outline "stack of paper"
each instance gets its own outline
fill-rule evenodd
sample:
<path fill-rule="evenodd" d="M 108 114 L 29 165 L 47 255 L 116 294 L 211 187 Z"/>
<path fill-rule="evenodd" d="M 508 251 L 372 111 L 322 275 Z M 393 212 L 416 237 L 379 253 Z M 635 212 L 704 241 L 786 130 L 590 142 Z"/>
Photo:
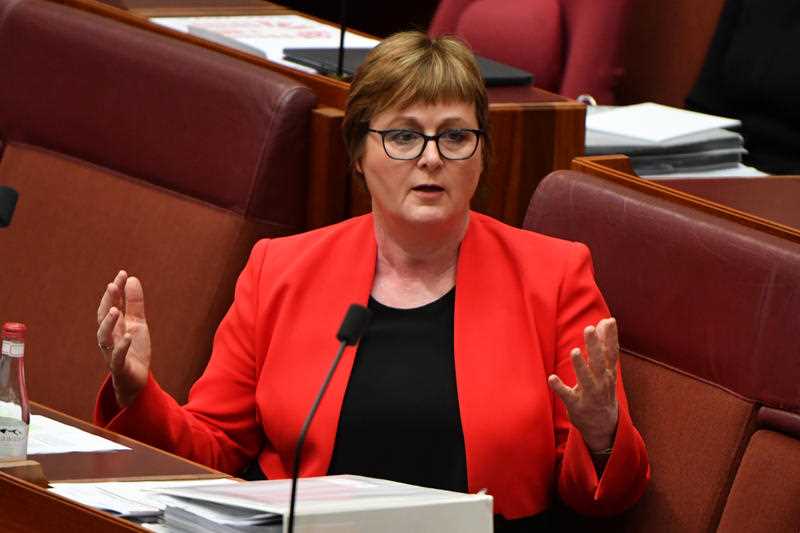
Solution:
<path fill-rule="evenodd" d="M 366 477 L 345 475 L 300 479 L 298 485 L 295 524 L 296 531 L 330 531 L 398 533 L 412 531 L 419 533 L 491 533 L 493 525 L 491 497 L 485 494 L 468 494 L 421 487 Z M 290 480 L 273 480 L 226 485 L 215 485 L 159 490 L 160 494 L 174 498 L 176 511 L 168 507 L 165 516 L 166 525 L 192 523 L 210 524 L 207 529 L 195 529 L 199 531 L 220 531 L 214 524 L 221 524 L 235 531 L 246 531 L 255 524 L 275 527 L 282 523 L 285 527 L 289 504 Z M 234 519 L 228 514 L 232 508 L 240 512 Z"/>
<path fill-rule="evenodd" d="M 223 505 L 217 505 L 209 502 L 193 505 L 177 501 L 178 505 L 166 507 L 163 521 L 168 530 L 182 530 L 198 533 L 279 533 L 283 530 L 283 519 L 281 515 L 273 513 L 254 513 L 249 510 Z"/>
<path fill-rule="evenodd" d="M 315 70 L 284 59 L 284 48 L 317 48 L 322 47 L 339 48 L 340 28 L 312 19 L 297 15 L 268 15 L 263 16 L 171 17 L 158 17 L 149 19 L 154 23 L 180 31 L 190 33 L 202 38 L 249 53 L 254 54 L 295 69 L 315 73 Z M 347 31 L 345 37 L 345 48 L 373 47 L 380 41 Z"/>
<path fill-rule="evenodd" d="M 630 156 L 633 169 L 640 175 L 656 175 L 680 172 L 697 172 L 738 167 L 745 150 L 742 136 L 726 128 L 737 128 L 742 124 L 737 120 L 694 112 L 651 103 L 644 103 L 625 107 L 589 107 L 586 122 L 586 155 L 614 154 L 618 153 Z"/>
<path fill-rule="evenodd" d="M 97 452 L 131 450 L 126 446 L 82 430 L 76 427 L 65 424 L 41 415 L 31 415 L 27 451 L 28 455 L 48 454 L 82 452 Z"/>
<path fill-rule="evenodd" d="M 184 481 L 79 483 L 56 483 L 51 490 L 61 495 L 116 515 L 140 522 L 152 522 L 143 526 L 160 532 L 268 532 L 278 533 L 286 530 L 291 480 L 278 480 L 237 483 L 229 479 Z M 492 497 L 485 494 L 467 494 L 428 488 L 366 477 L 344 475 L 300 479 L 298 483 L 295 528 L 298 533 L 314 531 L 361 533 L 373 532 L 388 533 L 491 533 L 493 526 Z"/>
<path fill-rule="evenodd" d="M 237 483 L 233 480 L 228 478 L 212 479 L 184 480 L 122 482 L 68 482 L 52 483 L 50 491 L 88 506 L 108 512 L 117 516 L 144 521 L 160 519 L 169 502 L 164 497 L 155 491 L 162 488 L 227 484 Z"/>

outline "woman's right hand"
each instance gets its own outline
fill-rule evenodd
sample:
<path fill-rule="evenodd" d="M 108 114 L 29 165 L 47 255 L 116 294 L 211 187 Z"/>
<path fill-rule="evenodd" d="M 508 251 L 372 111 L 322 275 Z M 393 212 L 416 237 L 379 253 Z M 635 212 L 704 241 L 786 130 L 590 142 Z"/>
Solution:
<path fill-rule="evenodd" d="M 97 338 L 98 346 L 110 370 L 117 401 L 120 407 L 128 407 L 147 383 L 151 356 L 151 348 L 149 331 L 145 316 L 143 289 L 137 277 L 129 277 L 125 271 L 120 271 L 112 282 L 108 285 L 97 310 L 97 319 L 98 323 Z"/>

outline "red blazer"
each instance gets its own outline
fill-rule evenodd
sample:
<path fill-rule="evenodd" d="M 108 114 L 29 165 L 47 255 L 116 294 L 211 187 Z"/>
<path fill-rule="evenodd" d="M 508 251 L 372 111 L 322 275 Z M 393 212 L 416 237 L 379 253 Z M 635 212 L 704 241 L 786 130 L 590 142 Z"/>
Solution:
<path fill-rule="evenodd" d="M 623 510 L 640 498 L 650 474 L 643 441 L 630 421 L 621 379 L 618 388 L 620 414 L 613 452 L 599 481 L 580 433 L 570 425 L 563 405 L 548 388 L 546 377 L 555 371 L 570 385 L 576 381 L 567 353 L 582 342 L 582 329 L 609 314 L 594 281 L 587 247 L 510 227 L 488 217 L 471 212 L 469 227 L 460 249 L 457 268 L 454 336 L 456 378 L 466 453 L 469 491 L 488 490 L 495 500 L 495 510 L 509 519 L 535 514 L 548 508 L 555 489 L 572 508 L 586 514 L 612 514 Z M 95 413 L 97 423 L 223 471 L 237 473 L 256 456 L 268 479 L 289 477 L 296 437 L 339 344 L 334 336 L 349 303 L 367 304 L 374 277 L 376 246 L 371 214 L 319 230 L 257 243 L 237 283 L 235 301 L 216 332 L 212 356 L 205 372 L 192 388 L 188 403 L 181 408 L 152 379 L 130 407 L 119 411 L 108 380 L 101 391 Z M 340 410 L 356 350 L 348 347 L 308 433 L 301 476 L 325 475 L 331 459 Z"/>

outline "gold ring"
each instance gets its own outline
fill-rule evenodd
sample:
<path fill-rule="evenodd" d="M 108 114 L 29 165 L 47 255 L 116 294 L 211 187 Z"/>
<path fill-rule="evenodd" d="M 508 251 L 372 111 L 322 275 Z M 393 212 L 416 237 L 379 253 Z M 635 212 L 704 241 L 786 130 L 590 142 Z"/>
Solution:
<path fill-rule="evenodd" d="M 107 352 L 113 350 L 113 344 L 112 346 L 108 346 L 103 344 L 100 342 L 98 342 L 98 346 L 102 351 Z"/>

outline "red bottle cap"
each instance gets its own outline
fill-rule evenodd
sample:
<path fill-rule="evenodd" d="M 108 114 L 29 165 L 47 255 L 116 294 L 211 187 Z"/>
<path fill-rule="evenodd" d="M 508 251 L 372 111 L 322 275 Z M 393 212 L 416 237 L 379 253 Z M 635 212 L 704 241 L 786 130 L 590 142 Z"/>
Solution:
<path fill-rule="evenodd" d="M 27 329 L 24 323 L 20 323 L 12 322 L 8 322 L 3 324 L 3 337 L 10 339 L 16 339 L 23 340 Z"/>

